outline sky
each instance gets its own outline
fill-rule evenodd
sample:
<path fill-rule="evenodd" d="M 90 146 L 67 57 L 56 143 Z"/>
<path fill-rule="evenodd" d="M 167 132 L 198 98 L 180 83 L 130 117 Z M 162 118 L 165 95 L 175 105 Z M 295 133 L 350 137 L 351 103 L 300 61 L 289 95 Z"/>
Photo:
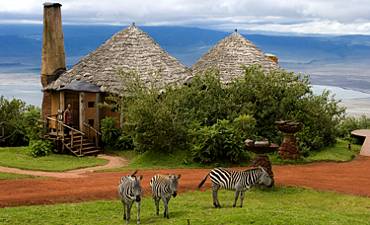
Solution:
<path fill-rule="evenodd" d="M 62 5 L 63 24 L 102 24 L 125 25 L 135 22 L 140 26 L 149 25 L 175 25 L 208 28 L 228 31 L 235 29 L 262 32 L 296 33 L 301 34 L 366 34 L 370 35 L 370 0 L 77 0 L 59 0 Z M 0 23 L 42 23 L 42 0 L 0 0 Z"/>

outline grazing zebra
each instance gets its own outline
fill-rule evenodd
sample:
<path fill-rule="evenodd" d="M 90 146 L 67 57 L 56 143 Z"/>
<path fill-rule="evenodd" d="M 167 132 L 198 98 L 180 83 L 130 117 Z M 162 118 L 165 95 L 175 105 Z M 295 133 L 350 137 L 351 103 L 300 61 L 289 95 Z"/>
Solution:
<path fill-rule="evenodd" d="M 176 197 L 177 193 L 178 179 L 180 179 L 181 175 L 169 174 L 171 175 L 156 175 L 151 179 L 150 184 L 152 192 L 152 195 L 155 203 L 156 209 L 156 215 L 159 215 L 159 205 L 160 199 L 162 199 L 164 206 L 164 217 L 169 218 L 168 206 L 171 196 Z"/>
<path fill-rule="evenodd" d="M 126 224 L 128 224 L 130 219 L 130 213 L 132 205 L 134 201 L 137 203 L 137 224 L 140 224 L 140 214 L 141 190 L 141 186 L 140 181 L 142 180 L 142 176 L 136 176 L 137 171 L 136 170 L 133 174 L 126 176 L 121 177 L 119 186 L 118 187 L 118 193 L 120 198 L 123 205 L 123 218 L 124 222 L 126 219 Z"/>
<path fill-rule="evenodd" d="M 273 180 L 269 175 L 262 167 L 257 167 L 259 168 L 250 169 L 243 171 L 229 171 L 225 169 L 221 168 L 216 168 L 212 169 L 200 183 L 197 188 L 200 188 L 204 184 L 208 176 L 210 176 L 212 182 L 213 200 L 213 204 L 215 208 L 222 208 L 218 200 L 218 191 L 220 188 L 224 188 L 228 190 L 235 190 L 235 198 L 234 202 L 233 207 L 235 207 L 240 193 L 240 208 L 243 204 L 244 195 L 245 191 L 249 189 L 255 185 L 264 185 L 270 188 L 273 184 Z"/>

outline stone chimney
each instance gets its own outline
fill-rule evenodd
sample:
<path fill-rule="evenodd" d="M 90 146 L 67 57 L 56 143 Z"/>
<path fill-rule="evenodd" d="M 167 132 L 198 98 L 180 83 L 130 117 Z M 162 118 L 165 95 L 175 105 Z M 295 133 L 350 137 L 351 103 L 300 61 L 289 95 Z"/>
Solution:
<path fill-rule="evenodd" d="M 58 78 L 60 74 L 66 70 L 65 60 L 64 41 L 62 28 L 61 11 L 61 4 L 57 3 L 44 3 L 43 32 L 42 60 L 41 69 L 41 79 L 42 87 L 44 88 L 50 83 Z M 50 114 L 51 100 L 50 92 L 44 91 L 42 106 L 42 113 L 44 117 Z"/>

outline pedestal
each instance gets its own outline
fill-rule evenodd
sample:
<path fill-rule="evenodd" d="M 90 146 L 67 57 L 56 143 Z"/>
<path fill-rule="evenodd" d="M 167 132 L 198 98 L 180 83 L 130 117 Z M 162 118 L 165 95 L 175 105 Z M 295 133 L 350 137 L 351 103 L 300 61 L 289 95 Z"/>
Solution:
<path fill-rule="evenodd" d="M 283 143 L 280 145 L 279 152 L 278 152 L 282 159 L 291 159 L 295 160 L 300 158 L 299 150 L 297 144 L 296 138 L 295 138 L 294 134 L 290 134 L 286 133 L 283 140 Z"/>

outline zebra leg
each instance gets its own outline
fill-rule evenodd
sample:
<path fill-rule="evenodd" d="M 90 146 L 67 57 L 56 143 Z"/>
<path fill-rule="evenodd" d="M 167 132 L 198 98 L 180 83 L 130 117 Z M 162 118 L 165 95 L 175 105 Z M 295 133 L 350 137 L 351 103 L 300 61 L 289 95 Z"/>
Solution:
<path fill-rule="evenodd" d="M 164 218 L 169 218 L 168 213 L 168 200 L 164 195 L 163 193 L 162 196 L 162 200 L 164 204 Z"/>
<path fill-rule="evenodd" d="M 122 201 L 123 207 L 123 219 L 125 222 L 126 218 L 126 205 L 124 201 Z"/>
<path fill-rule="evenodd" d="M 159 208 L 160 198 L 154 197 L 155 204 L 156 208 L 156 215 L 159 215 Z"/>
<path fill-rule="evenodd" d="M 140 210 L 141 202 L 137 202 L 137 224 L 140 224 Z"/>
<path fill-rule="evenodd" d="M 239 195 L 240 191 L 238 190 L 236 190 L 235 193 L 235 197 L 233 207 L 236 207 L 236 205 Z"/>
<path fill-rule="evenodd" d="M 132 200 L 131 202 L 127 204 L 127 215 L 126 224 L 128 224 L 130 220 L 130 215 L 131 209 L 133 202 Z"/>
<path fill-rule="evenodd" d="M 221 208 L 221 206 L 218 200 L 218 191 L 220 187 L 220 185 L 213 183 L 212 184 L 212 192 L 213 200 L 213 204 L 215 208 Z"/>
<path fill-rule="evenodd" d="M 241 209 L 243 206 L 243 202 L 245 194 L 245 191 L 241 191 L 240 196 L 240 205 Z"/>

